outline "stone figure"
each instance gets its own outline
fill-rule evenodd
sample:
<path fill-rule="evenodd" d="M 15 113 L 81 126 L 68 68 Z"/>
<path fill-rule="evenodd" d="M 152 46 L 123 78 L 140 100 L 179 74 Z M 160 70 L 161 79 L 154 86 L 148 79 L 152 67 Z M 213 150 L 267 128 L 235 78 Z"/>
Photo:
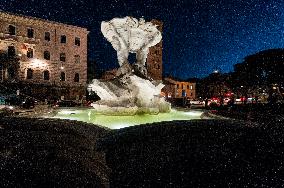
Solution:
<path fill-rule="evenodd" d="M 151 22 L 147 22 L 141 17 L 139 21 L 135 18 L 129 17 L 123 18 L 115 18 L 109 21 L 103 21 L 101 25 L 101 30 L 105 38 L 111 43 L 113 47 L 117 52 L 117 56 L 119 65 L 122 70 L 118 71 L 121 75 L 131 71 L 128 65 L 129 64 L 128 59 L 129 53 L 136 53 L 136 62 L 134 65 L 134 70 L 138 71 L 142 74 L 146 76 L 147 74 L 146 67 L 145 67 L 147 56 L 149 52 L 149 48 L 155 45 L 161 41 L 162 37 L 161 32 Z"/>
<path fill-rule="evenodd" d="M 100 98 L 100 100 L 91 104 L 95 109 L 97 113 L 121 115 L 130 115 L 144 113 L 156 114 L 160 112 L 169 112 L 171 109 L 171 105 L 160 95 L 161 89 L 165 86 L 162 84 L 148 79 L 145 65 L 150 46 L 151 47 L 159 43 L 162 37 L 156 26 L 149 22 L 147 22 L 143 19 L 138 20 L 131 17 L 127 17 L 123 18 L 115 18 L 110 21 L 102 22 L 101 26 L 101 30 L 104 36 L 112 45 L 117 52 L 117 56 L 120 67 L 117 71 L 117 77 L 109 81 L 99 80 L 93 80 L 91 84 L 88 85 L 88 90 L 90 93 L 95 92 Z M 128 60 L 129 53 L 136 53 L 136 61 L 132 67 L 129 63 Z"/>

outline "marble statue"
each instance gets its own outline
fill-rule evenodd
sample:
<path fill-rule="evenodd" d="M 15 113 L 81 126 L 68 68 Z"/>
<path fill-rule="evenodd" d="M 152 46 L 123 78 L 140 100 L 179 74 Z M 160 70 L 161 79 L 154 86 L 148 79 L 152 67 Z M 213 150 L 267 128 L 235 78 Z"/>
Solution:
<path fill-rule="evenodd" d="M 139 21 L 137 19 L 130 17 L 123 18 L 115 18 L 109 21 L 103 21 L 101 25 L 101 30 L 104 36 L 112 45 L 117 52 L 118 63 L 120 67 L 117 72 L 117 77 L 111 80 L 106 81 L 94 79 L 91 84 L 88 85 L 88 90 L 90 93 L 95 92 L 100 98 L 100 100 L 92 104 L 98 113 L 120 115 L 131 115 L 139 113 L 146 113 L 155 114 L 161 112 L 169 112 L 171 108 L 170 103 L 166 102 L 164 98 L 160 96 L 161 90 L 164 86 L 163 84 L 154 81 L 148 77 L 145 65 L 148 53 L 150 47 L 155 45 L 161 41 L 162 37 L 161 32 L 152 23 L 148 22 L 141 18 Z M 136 61 L 133 66 L 129 64 L 128 59 L 129 53 L 136 53 Z"/>
<path fill-rule="evenodd" d="M 101 30 L 105 38 L 111 43 L 113 47 L 117 52 L 117 58 L 121 70 L 117 74 L 124 74 L 127 72 L 131 71 L 128 60 L 129 53 L 136 53 L 136 62 L 133 66 L 135 70 L 146 76 L 147 74 L 147 70 L 145 66 L 148 53 L 150 47 L 154 46 L 161 41 L 162 37 L 161 32 L 151 22 L 147 22 L 142 18 L 139 19 L 139 22 L 136 18 L 130 17 L 126 17 L 124 18 L 115 18 L 109 21 L 103 21 L 101 24 Z"/>

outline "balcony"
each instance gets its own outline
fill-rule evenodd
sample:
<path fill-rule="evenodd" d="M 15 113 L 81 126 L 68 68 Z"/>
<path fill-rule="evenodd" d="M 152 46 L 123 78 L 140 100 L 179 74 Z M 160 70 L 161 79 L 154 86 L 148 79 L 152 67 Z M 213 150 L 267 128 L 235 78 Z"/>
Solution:
<path fill-rule="evenodd" d="M 33 38 L 23 37 L 23 41 L 24 43 L 33 44 L 38 44 L 40 41 L 40 39 Z"/>
<path fill-rule="evenodd" d="M 7 33 L 0 33 L 0 40 L 5 40 L 10 41 L 21 42 L 31 44 L 38 44 L 40 41 L 40 39 L 33 38 L 29 38 L 25 36 L 13 35 L 11 35 Z"/>
<path fill-rule="evenodd" d="M 17 41 L 18 41 L 18 37 L 16 35 L 12 35 L 8 34 L 0 33 L 0 39 L 2 40 Z"/>

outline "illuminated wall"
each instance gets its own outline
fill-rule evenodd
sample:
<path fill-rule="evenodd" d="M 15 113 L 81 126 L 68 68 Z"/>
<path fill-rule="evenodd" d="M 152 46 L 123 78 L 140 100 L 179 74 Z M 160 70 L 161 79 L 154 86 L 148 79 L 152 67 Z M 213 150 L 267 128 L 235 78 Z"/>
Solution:
<path fill-rule="evenodd" d="M 85 86 L 87 79 L 87 36 L 88 32 L 86 28 L 79 27 L 25 16 L 12 14 L 8 13 L 0 12 L 0 51 L 7 52 L 9 47 L 14 46 L 16 56 L 20 57 L 20 80 L 33 83 L 38 83 L 53 84 L 63 86 L 67 85 L 70 86 Z M 28 70 L 32 70 L 32 78 L 28 78 Z M 63 72 L 66 78 L 62 81 L 63 75 Z M 43 75 L 48 72 L 49 76 Z"/>
<path fill-rule="evenodd" d="M 170 78 L 165 78 L 163 82 L 165 86 L 164 87 L 162 90 L 163 94 L 168 98 L 180 98 L 187 97 L 185 98 L 195 99 L 196 97 L 196 83 L 193 82 L 177 81 Z"/>

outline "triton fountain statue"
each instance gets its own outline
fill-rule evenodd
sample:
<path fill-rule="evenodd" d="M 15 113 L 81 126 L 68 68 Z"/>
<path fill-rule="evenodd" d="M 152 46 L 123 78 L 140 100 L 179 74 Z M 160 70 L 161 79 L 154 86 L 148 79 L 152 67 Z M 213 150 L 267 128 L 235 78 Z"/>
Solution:
<path fill-rule="evenodd" d="M 155 45 L 161 41 L 162 37 L 161 32 L 151 22 L 147 22 L 142 18 L 138 20 L 131 17 L 127 17 L 123 18 L 115 18 L 109 21 L 103 21 L 101 24 L 101 30 L 104 36 L 112 45 L 117 52 L 117 56 L 119 67 L 115 78 L 109 81 L 93 80 L 91 84 L 88 87 L 89 92 L 94 92 L 102 99 L 92 104 L 96 111 L 104 114 L 131 115 L 141 113 L 148 113 L 153 114 L 161 112 L 169 112 L 171 108 L 170 103 L 166 102 L 160 95 L 161 90 L 164 86 L 164 85 L 155 81 L 148 77 L 145 64 L 150 47 Z M 136 53 L 136 62 L 132 65 L 129 64 L 128 59 L 129 53 Z"/>

